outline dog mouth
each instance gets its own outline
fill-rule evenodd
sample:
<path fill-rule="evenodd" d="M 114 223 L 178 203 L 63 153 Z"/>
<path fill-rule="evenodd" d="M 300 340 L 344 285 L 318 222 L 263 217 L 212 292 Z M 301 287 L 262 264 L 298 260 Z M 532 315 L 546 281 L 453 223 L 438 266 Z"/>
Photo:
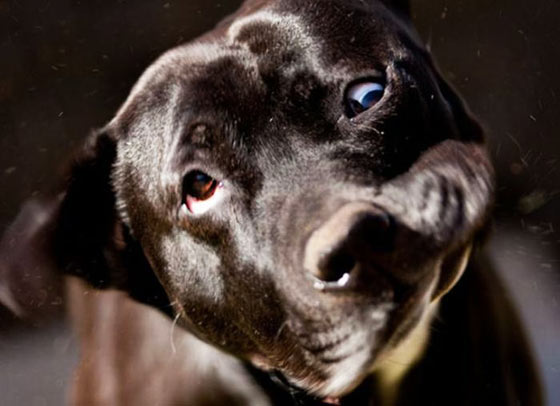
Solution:
<path fill-rule="evenodd" d="M 308 391 L 294 384 L 281 372 L 274 370 L 275 371 L 264 372 L 249 366 L 249 371 L 257 382 L 268 391 L 278 404 L 290 404 L 324 406 L 341 406 L 341 398 L 330 396 L 324 397 L 313 395 Z"/>
<path fill-rule="evenodd" d="M 304 342 L 300 344 L 303 349 L 310 354 L 314 355 L 319 357 L 319 361 L 326 363 L 330 363 L 337 362 L 338 359 L 342 359 L 347 357 L 344 355 L 337 354 L 339 347 L 343 346 L 351 337 L 351 333 L 346 333 L 340 338 L 336 338 L 326 342 L 308 342 L 310 343 Z"/>
<path fill-rule="evenodd" d="M 341 349 L 335 352 L 330 349 L 323 353 L 315 354 L 313 372 L 308 374 L 302 378 L 292 378 L 290 374 L 285 374 L 286 380 L 290 383 L 292 387 L 299 388 L 301 391 L 321 399 L 330 398 L 332 399 L 339 398 L 346 395 L 356 388 L 362 381 L 365 376 L 369 373 L 369 369 L 375 357 L 372 353 L 372 348 L 368 345 L 364 343 L 358 347 L 350 349 L 340 344 L 335 346 Z"/>
<path fill-rule="evenodd" d="M 282 367 L 267 369 L 277 371 L 292 386 L 304 392 L 321 399 L 342 397 L 352 391 L 368 375 L 385 340 L 386 332 L 394 305 L 390 303 L 356 307 L 350 314 L 348 308 L 328 322 L 324 321 L 299 320 L 295 317 L 290 318 L 285 332 L 280 339 L 290 348 L 290 352 L 297 356 L 289 355 L 277 364 Z"/>
<path fill-rule="evenodd" d="M 419 237 L 402 227 L 398 218 L 387 220 L 385 212 L 374 206 L 361 203 L 343 206 L 332 218 L 311 235 L 306 246 L 303 276 L 299 285 L 286 294 L 293 308 L 289 315 L 291 322 L 290 329 L 294 335 L 302 362 L 292 364 L 281 370 L 290 383 L 322 398 L 338 398 L 349 394 L 369 375 L 385 364 L 385 359 L 401 352 L 402 345 L 430 307 L 437 292 L 453 285 L 455 279 L 446 275 L 460 276 L 469 253 L 461 249 L 457 255 L 441 252 L 426 260 L 404 261 L 405 254 L 423 247 L 423 243 L 411 239 Z M 346 228 L 340 231 L 340 220 L 346 221 Z M 383 245 L 388 238 L 392 243 Z"/>
<path fill-rule="evenodd" d="M 370 329 L 364 326 L 349 329 L 335 337 L 315 341 L 302 340 L 298 345 L 303 351 L 303 358 L 312 362 L 308 365 L 300 365 L 294 369 L 288 368 L 269 369 L 267 373 L 286 391 L 291 394 L 297 404 L 322 405 L 337 405 L 352 404 L 356 392 L 375 390 L 368 377 L 374 373 L 401 360 L 399 352 L 403 343 L 396 337 L 404 331 L 396 332 L 391 326 L 398 325 L 402 327 L 407 324 L 411 327 L 407 334 L 412 334 L 417 331 L 423 331 L 424 321 L 431 319 L 423 317 L 430 312 L 420 312 L 419 318 L 407 317 L 408 322 L 401 320 L 399 316 L 388 311 L 383 322 L 376 328 Z M 416 356 L 414 354 L 412 359 L 403 361 L 403 365 L 412 365 Z M 422 343 L 416 350 L 422 351 Z"/>
<path fill-rule="evenodd" d="M 370 375 L 380 367 L 384 368 L 385 359 L 393 356 L 403 341 L 418 323 L 416 315 L 422 315 L 429 304 L 435 281 L 436 271 L 427 273 L 416 283 L 410 284 L 391 278 L 390 272 L 375 261 L 367 260 L 357 264 L 352 264 L 350 272 L 344 272 L 342 280 L 318 281 L 313 278 L 309 279 L 306 290 L 302 288 L 296 296 L 290 295 L 286 333 L 279 337 L 295 355 L 296 363 L 291 358 L 287 363 L 279 362 L 279 370 L 290 384 L 320 399 L 335 399 L 347 397 Z"/>

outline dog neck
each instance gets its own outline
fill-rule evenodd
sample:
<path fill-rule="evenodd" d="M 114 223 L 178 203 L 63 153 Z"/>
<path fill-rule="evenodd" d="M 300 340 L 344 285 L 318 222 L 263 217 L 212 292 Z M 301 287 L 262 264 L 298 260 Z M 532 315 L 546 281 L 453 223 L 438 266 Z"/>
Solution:
<path fill-rule="evenodd" d="M 387 406 L 394 405 L 400 384 L 407 373 L 422 357 L 426 351 L 430 330 L 430 326 L 438 307 L 438 302 L 433 302 L 428 310 L 420 322 L 405 340 L 398 346 L 386 354 L 375 369 L 378 385 L 378 390 L 381 406 Z"/>
<path fill-rule="evenodd" d="M 322 399 L 318 398 L 299 388 L 292 385 L 284 376 L 279 373 L 274 371 L 266 372 L 259 369 L 247 363 L 246 368 L 256 382 L 266 393 L 274 406 L 287 406 L 291 405 L 296 406 L 326 406 L 334 404 Z"/>

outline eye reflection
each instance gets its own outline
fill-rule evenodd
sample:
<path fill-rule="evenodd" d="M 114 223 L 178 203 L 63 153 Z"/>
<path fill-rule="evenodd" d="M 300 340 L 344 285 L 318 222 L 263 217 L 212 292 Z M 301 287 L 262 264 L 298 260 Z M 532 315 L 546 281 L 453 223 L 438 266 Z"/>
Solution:
<path fill-rule="evenodd" d="M 351 86 L 348 90 L 346 96 L 346 103 L 348 110 L 348 116 L 351 118 L 371 108 L 381 100 L 384 94 L 385 86 L 379 82 L 363 82 Z"/>

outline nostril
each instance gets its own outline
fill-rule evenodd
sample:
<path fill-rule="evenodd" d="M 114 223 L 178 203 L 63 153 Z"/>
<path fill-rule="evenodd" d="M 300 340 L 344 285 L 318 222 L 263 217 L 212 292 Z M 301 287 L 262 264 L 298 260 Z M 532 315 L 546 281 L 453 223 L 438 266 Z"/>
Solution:
<path fill-rule="evenodd" d="M 319 279 L 325 282 L 336 282 L 342 280 L 346 275 L 350 275 L 357 263 L 356 259 L 350 253 L 339 250 L 336 252 L 323 256 L 319 262 L 318 267 L 320 271 Z"/>
<path fill-rule="evenodd" d="M 391 216 L 383 210 L 366 203 L 357 202 L 348 204 L 342 207 L 321 226 L 313 232 L 306 243 L 303 261 L 304 268 L 314 276 L 319 288 L 335 287 L 340 288 L 349 288 L 356 285 L 366 273 L 374 269 L 373 263 L 379 255 L 391 251 L 394 244 L 395 230 L 395 225 Z"/>
<path fill-rule="evenodd" d="M 380 212 L 378 213 L 364 213 L 361 218 L 357 219 L 349 232 L 347 239 L 348 243 L 358 248 L 359 247 L 364 250 L 380 252 L 389 250 L 393 242 L 393 223 L 391 217 L 385 213 Z"/>

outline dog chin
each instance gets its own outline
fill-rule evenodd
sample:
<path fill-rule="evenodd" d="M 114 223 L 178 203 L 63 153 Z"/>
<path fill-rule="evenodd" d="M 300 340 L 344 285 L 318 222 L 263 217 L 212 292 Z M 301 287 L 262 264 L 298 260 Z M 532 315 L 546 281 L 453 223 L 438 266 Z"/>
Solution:
<path fill-rule="evenodd" d="M 311 394 L 320 398 L 336 398 L 346 395 L 356 388 L 371 371 L 377 357 L 376 342 L 375 334 L 364 329 L 356 332 L 333 350 L 315 355 L 309 360 L 313 366 L 304 374 L 295 379 L 293 374 L 285 373 L 286 378 L 295 386 L 302 389 Z"/>
<path fill-rule="evenodd" d="M 416 363 L 425 350 L 429 332 L 429 326 L 439 305 L 435 302 L 426 305 L 415 319 L 411 326 L 406 328 L 406 334 L 396 342 L 389 341 L 381 345 L 373 345 L 377 340 L 371 336 L 369 341 L 365 341 L 362 335 L 359 340 L 347 343 L 361 349 L 348 356 L 331 364 L 320 373 L 323 379 L 315 380 L 311 377 L 307 379 L 293 380 L 294 384 L 321 398 L 339 398 L 352 392 L 370 374 L 375 373 L 381 386 L 387 386 L 387 390 L 391 391 L 405 375 L 410 367 Z"/>
<path fill-rule="evenodd" d="M 310 388 L 310 392 L 322 398 L 337 398 L 347 394 L 354 390 L 369 373 L 372 363 L 371 354 L 367 351 L 361 351 L 336 364 L 333 364 L 328 373 L 328 378 L 317 384 L 317 383 Z"/>

